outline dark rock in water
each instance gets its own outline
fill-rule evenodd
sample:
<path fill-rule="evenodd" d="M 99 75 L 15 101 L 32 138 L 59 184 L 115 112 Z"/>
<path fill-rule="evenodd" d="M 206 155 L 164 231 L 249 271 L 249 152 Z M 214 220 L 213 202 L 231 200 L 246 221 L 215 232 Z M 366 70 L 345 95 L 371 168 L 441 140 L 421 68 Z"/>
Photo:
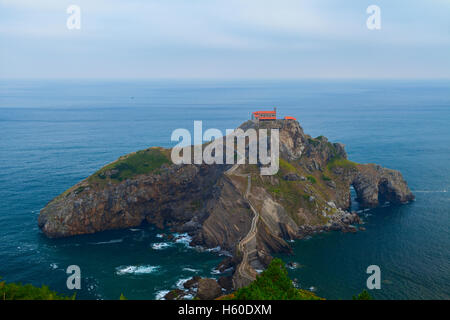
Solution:
<path fill-rule="evenodd" d="M 347 233 L 347 232 L 352 233 L 356 233 L 357 231 L 356 227 L 351 225 L 347 226 L 342 229 L 342 232 Z"/>
<path fill-rule="evenodd" d="M 330 228 L 332 231 L 338 231 L 342 229 L 342 226 L 336 223 L 333 223 Z"/>
<path fill-rule="evenodd" d="M 352 222 L 350 223 L 357 224 L 361 223 L 361 220 L 357 213 L 353 213 L 352 212 L 350 220 Z"/>
<path fill-rule="evenodd" d="M 230 276 L 223 276 L 218 279 L 218 281 L 219 285 L 226 290 L 229 291 L 233 289 L 233 284 L 232 277 Z"/>
<path fill-rule="evenodd" d="M 184 283 L 183 285 L 185 289 L 190 289 L 194 287 L 198 286 L 198 281 L 202 278 L 199 276 L 194 276 L 194 277 Z"/>
<path fill-rule="evenodd" d="M 414 196 L 409 189 L 400 172 L 382 167 L 374 164 L 368 164 L 366 165 L 358 165 L 358 172 L 354 175 L 352 183 L 356 191 L 359 203 L 361 207 L 375 207 L 386 202 L 401 204 L 414 200 Z"/>
<path fill-rule="evenodd" d="M 212 300 L 218 297 L 222 294 L 222 291 L 220 286 L 215 279 L 207 278 L 203 278 L 198 281 L 198 288 L 197 295 L 196 297 L 202 300 Z"/>
<path fill-rule="evenodd" d="M 179 289 L 176 289 L 172 290 L 164 296 L 164 299 L 167 300 L 177 300 L 181 299 L 184 295 L 184 291 Z"/>
<path fill-rule="evenodd" d="M 299 267 L 299 264 L 296 262 L 288 262 L 286 265 L 287 268 L 291 269 L 295 269 Z"/>
<path fill-rule="evenodd" d="M 219 263 L 219 265 L 215 268 L 218 270 L 222 273 L 229 269 L 234 267 L 234 260 L 232 257 L 228 257 Z"/>

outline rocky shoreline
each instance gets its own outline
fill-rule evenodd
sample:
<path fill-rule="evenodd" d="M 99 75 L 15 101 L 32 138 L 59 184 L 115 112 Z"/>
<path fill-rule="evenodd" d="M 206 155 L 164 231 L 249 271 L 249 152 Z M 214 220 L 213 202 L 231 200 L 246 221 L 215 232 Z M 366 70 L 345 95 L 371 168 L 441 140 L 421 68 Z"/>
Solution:
<path fill-rule="evenodd" d="M 334 216 L 332 220 L 325 225 L 311 226 L 313 225 L 303 225 L 299 227 L 299 234 L 298 238 L 302 239 L 320 232 L 339 231 L 346 233 L 348 232 L 353 233 L 359 230 L 364 231 L 364 227 L 359 226 L 359 227 L 354 226 L 362 223 L 361 219 L 356 212 L 348 212 L 343 210 L 339 210 L 339 213 Z"/>
<path fill-rule="evenodd" d="M 202 300 L 212 300 L 224 295 L 231 293 L 233 288 L 232 277 L 230 276 L 221 276 L 218 280 L 211 278 L 204 278 L 197 276 L 195 276 L 190 279 L 186 281 L 182 284 L 183 289 L 178 288 L 170 291 L 161 298 L 167 300 L 188 300 L 194 298 Z"/>

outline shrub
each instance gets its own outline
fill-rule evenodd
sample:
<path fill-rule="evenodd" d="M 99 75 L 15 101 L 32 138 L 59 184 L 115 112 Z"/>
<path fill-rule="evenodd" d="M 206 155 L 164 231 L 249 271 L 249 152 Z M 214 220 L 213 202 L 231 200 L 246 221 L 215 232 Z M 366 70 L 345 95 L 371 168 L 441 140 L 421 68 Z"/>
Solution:
<path fill-rule="evenodd" d="M 330 170 L 336 167 L 341 167 L 347 169 L 351 169 L 356 168 L 356 163 L 341 157 L 335 157 L 331 159 L 330 159 L 327 165 L 327 168 Z"/>
<path fill-rule="evenodd" d="M 276 258 L 272 260 L 268 268 L 257 277 L 249 286 L 240 289 L 230 298 L 234 300 L 318 300 L 321 299 L 311 292 L 295 288 L 289 276 L 282 260 Z"/>
<path fill-rule="evenodd" d="M 364 290 L 359 294 L 357 295 L 352 297 L 353 300 L 373 300 L 373 299 L 369 293 L 365 290 Z"/>
<path fill-rule="evenodd" d="M 269 191 L 274 194 L 279 195 L 281 194 L 281 189 L 278 187 L 269 187 Z"/>
<path fill-rule="evenodd" d="M 297 172 L 297 170 L 292 164 L 285 160 L 281 158 L 280 157 L 279 162 L 280 169 L 286 172 Z"/>
<path fill-rule="evenodd" d="M 308 181 L 309 181 L 314 184 L 317 182 L 316 178 L 314 176 L 308 175 L 307 177 Z"/>
<path fill-rule="evenodd" d="M 312 138 L 308 138 L 308 140 L 309 144 L 314 145 L 312 146 L 317 147 L 320 143 L 320 141 L 316 139 Z"/>
<path fill-rule="evenodd" d="M 75 300 L 75 293 L 72 297 L 62 295 L 54 291 L 51 291 L 47 286 L 37 287 L 30 284 L 23 285 L 19 283 L 8 283 L 4 282 L 0 282 L 0 300 Z"/>
<path fill-rule="evenodd" d="M 122 292 L 119 298 L 119 300 L 128 300 L 123 294 Z"/>

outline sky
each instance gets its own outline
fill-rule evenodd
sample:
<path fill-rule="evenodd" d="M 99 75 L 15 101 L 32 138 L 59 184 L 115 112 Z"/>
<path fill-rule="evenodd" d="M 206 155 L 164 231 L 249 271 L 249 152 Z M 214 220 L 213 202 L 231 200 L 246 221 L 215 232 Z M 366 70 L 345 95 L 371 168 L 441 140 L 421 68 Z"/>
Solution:
<path fill-rule="evenodd" d="M 196 0 L 0 0 L 0 78 L 67 79 L 266 79 L 342 78 L 387 79 L 450 79 L 450 0 Z M 370 15 L 365 11 L 372 4 L 380 7 L 381 30 L 368 30 L 366 22 Z M 71 5 L 78 5 L 81 11 L 79 29 L 68 29 L 66 23 L 69 16 L 66 9 Z"/>

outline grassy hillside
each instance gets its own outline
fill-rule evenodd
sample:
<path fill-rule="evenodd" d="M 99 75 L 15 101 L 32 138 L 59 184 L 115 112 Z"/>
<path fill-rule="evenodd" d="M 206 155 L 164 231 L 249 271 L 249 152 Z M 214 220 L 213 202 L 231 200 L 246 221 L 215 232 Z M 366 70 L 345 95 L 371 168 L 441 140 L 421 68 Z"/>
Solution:
<path fill-rule="evenodd" d="M 107 179 L 113 182 L 119 182 L 136 176 L 142 174 L 147 174 L 155 171 L 160 168 L 163 163 L 170 164 L 170 157 L 167 150 L 155 147 L 135 152 L 119 158 L 119 159 L 105 166 L 94 174 L 88 179 L 90 183 L 101 183 Z"/>

